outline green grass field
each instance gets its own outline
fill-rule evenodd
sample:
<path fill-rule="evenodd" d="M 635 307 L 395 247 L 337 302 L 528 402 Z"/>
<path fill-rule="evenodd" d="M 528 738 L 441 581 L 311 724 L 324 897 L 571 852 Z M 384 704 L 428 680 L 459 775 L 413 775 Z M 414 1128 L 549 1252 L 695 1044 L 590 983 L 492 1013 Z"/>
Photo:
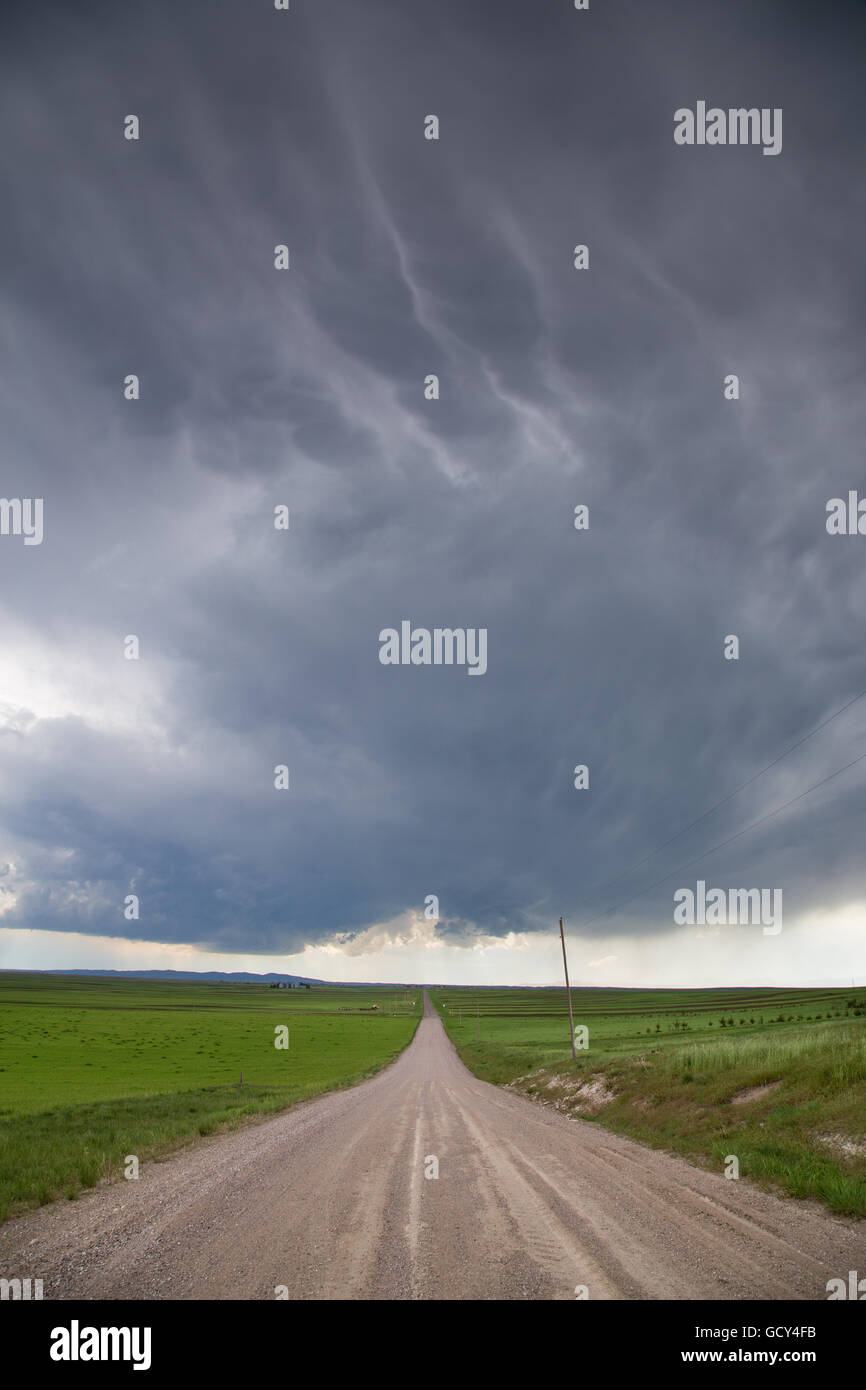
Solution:
<path fill-rule="evenodd" d="M 142 1164 L 186 1142 L 364 1078 L 397 1056 L 412 1038 L 422 1011 L 422 991 L 362 986 L 283 991 L 256 985 L 143 981 L 0 973 L 0 1220 L 34 1205 L 75 1194 L 105 1177 L 122 1176 L 125 1156 L 135 1153 Z M 277 1049 L 275 1027 L 288 1027 L 288 1047 Z"/>
<path fill-rule="evenodd" d="M 561 1110 L 722 1172 L 729 1155 L 737 1156 L 740 1176 L 796 1197 L 817 1199 L 839 1213 L 866 1217 L 866 993 L 862 989 L 650 991 L 573 989 L 574 1026 L 586 1026 L 588 1046 L 571 1059 L 567 1003 L 564 989 L 491 990 L 435 989 L 430 996 L 464 1062 L 483 1079 L 514 1087 Z"/>

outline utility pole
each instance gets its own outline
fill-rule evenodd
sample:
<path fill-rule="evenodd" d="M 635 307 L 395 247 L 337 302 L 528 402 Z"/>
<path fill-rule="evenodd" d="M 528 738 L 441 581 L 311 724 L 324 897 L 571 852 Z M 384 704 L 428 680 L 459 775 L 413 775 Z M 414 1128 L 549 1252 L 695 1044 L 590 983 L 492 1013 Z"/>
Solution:
<path fill-rule="evenodd" d="M 573 1060 L 576 1060 L 572 1004 L 569 983 L 562 917 L 560 917 L 559 922 L 563 959 L 565 978 L 565 983 L 568 1002 L 570 1025 L 571 1051 Z"/>

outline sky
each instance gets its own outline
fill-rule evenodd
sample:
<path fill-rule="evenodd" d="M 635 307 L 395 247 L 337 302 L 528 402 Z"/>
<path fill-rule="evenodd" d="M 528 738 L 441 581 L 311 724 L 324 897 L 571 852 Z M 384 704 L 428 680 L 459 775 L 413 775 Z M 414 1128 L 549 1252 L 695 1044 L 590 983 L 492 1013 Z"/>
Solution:
<path fill-rule="evenodd" d="M 866 983 L 866 698 L 831 718 L 865 688 L 866 536 L 828 534 L 827 502 L 865 488 L 862 52 L 866 6 L 844 3 L 593 0 L 585 12 L 562 0 L 293 0 L 287 12 L 260 0 L 6 5 L 0 19 L 0 265 L 0 403 L 3 497 L 42 500 L 42 537 L 0 533 L 0 968 L 284 970 L 334 980 L 541 984 L 560 980 L 559 916 L 565 919 L 573 982 L 605 986 Z M 782 111 L 782 146 L 676 144 L 675 112 L 698 106 Z M 697 886 L 782 893 L 780 931 L 740 920 L 676 922 L 674 894 Z M 485 665 L 382 664 L 383 632 L 484 631 Z"/>

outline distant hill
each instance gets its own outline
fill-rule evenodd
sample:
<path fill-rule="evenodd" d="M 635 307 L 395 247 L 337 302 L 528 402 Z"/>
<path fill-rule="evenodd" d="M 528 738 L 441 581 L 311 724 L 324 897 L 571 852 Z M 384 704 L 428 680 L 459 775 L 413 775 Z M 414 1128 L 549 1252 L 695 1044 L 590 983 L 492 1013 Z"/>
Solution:
<path fill-rule="evenodd" d="M 258 974 L 246 972 L 206 972 L 163 970 L 137 970 L 77 969 L 73 970 L 46 970 L 25 972 L 56 975 L 122 978 L 132 978 L 176 981 L 268 984 L 281 982 L 306 983 L 319 985 L 332 983 L 309 977 L 276 973 Z"/>

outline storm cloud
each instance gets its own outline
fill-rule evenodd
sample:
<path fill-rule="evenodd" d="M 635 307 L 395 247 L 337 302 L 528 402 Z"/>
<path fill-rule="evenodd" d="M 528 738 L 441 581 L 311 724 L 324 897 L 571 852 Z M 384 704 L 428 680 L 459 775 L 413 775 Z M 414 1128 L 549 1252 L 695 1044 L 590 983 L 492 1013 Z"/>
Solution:
<path fill-rule="evenodd" d="M 3 828 L 0 924 L 256 953 L 295 952 L 308 943 L 377 941 L 380 927 L 439 899 L 438 937 L 462 943 L 548 929 L 560 915 L 601 939 L 669 929 L 678 882 L 783 888 L 787 916 L 863 899 L 866 763 L 854 767 L 715 854 L 706 852 L 866 750 L 866 699 L 635 871 L 629 870 L 865 688 L 866 537 L 827 535 L 826 501 L 865 486 L 862 7 L 787 3 L 540 4 L 535 0 L 297 0 L 287 13 L 248 0 L 148 3 L 8 6 L 0 23 L 3 496 L 45 499 L 43 544 L 0 536 L 0 812 Z M 784 148 L 770 160 L 756 147 L 676 145 L 673 112 L 698 102 L 784 110 Z M 378 634 L 407 620 L 417 628 L 486 629 L 487 672 L 472 680 L 459 665 L 382 665 Z M 126 895 L 140 896 L 140 920 L 123 918 Z M 124 400 L 124 378 L 140 377 L 140 400 Z M 289 791 L 274 790 L 275 766 L 290 768 Z M 739 636 L 740 660 L 723 659 L 727 635 Z M 574 790 L 575 765 L 589 767 L 589 789 Z M 137 142 L 122 134 L 128 113 L 141 120 Z M 139 637 L 140 659 L 123 658 L 127 635 Z M 574 269 L 575 246 L 589 247 L 589 269 Z M 276 506 L 289 507 L 290 529 L 274 529 Z M 439 117 L 439 140 L 423 138 L 427 115 Z M 273 267 L 278 244 L 289 246 L 290 269 Z M 724 398 L 727 375 L 739 376 L 740 399 Z M 692 859 L 683 877 L 647 887 Z"/>

